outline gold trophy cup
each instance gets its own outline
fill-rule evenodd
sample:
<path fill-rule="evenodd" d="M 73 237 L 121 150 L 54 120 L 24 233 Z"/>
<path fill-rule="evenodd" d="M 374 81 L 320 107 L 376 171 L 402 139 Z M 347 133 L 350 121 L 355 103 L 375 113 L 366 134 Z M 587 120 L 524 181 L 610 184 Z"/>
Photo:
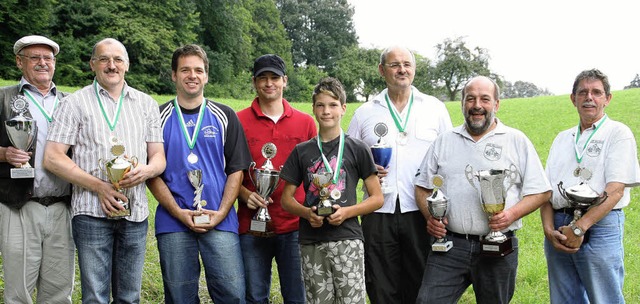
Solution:
<path fill-rule="evenodd" d="M 102 172 L 106 175 L 117 191 L 125 195 L 125 190 L 119 186 L 119 182 L 125 177 L 123 176 L 138 165 L 138 158 L 134 156 L 130 158 L 124 157 L 117 157 L 106 162 L 102 159 L 99 160 L 99 165 Z M 119 219 L 131 215 L 131 206 L 130 202 L 125 202 L 119 199 L 116 201 L 126 209 L 113 212 L 107 216 L 112 219 Z"/>
<path fill-rule="evenodd" d="M 332 206 L 336 199 L 333 194 L 330 197 L 330 192 L 328 188 L 332 183 L 333 174 L 329 172 L 324 172 L 320 173 L 315 173 L 311 176 L 313 176 L 312 182 L 319 190 L 319 200 L 317 206 L 316 214 L 320 216 L 327 216 L 333 214 L 335 211 Z M 340 193 L 337 189 L 331 192 Z"/>

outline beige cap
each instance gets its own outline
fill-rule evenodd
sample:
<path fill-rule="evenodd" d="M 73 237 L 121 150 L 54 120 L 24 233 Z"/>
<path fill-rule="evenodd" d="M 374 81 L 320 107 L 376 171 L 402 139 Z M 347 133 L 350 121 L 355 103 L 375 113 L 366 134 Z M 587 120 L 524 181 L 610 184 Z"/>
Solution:
<path fill-rule="evenodd" d="M 50 39 L 43 36 L 37 35 L 32 35 L 23 37 L 16 42 L 13 49 L 15 56 L 24 48 L 28 46 L 35 45 L 46 45 L 52 48 L 54 56 L 58 54 L 59 50 L 59 45 L 55 42 Z"/>

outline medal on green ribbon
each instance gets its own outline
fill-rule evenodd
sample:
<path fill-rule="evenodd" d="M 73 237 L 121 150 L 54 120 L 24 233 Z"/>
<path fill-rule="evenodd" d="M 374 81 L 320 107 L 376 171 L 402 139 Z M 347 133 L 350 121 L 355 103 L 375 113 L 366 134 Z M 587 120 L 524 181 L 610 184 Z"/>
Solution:
<path fill-rule="evenodd" d="M 592 173 L 589 169 L 580 166 L 582 160 L 585 152 L 594 135 L 599 129 L 605 121 L 607 119 L 607 115 L 605 114 L 601 121 L 597 124 L 593 132 L 588 136 L 587 140 L 580 151 L 578 144 L 581 134 L 581 126 L 579 122 L 577 130 L 575 137 L 575 142 L 574 147 L 576 160 L 578 164 L 577 168 L 575 169 L 573 173 L 575 177 L 581 177 L 584 181 L 588 180 L 592 177 Z"/>
<path fill-rule="evenodd" d="M 184 120 L 183 115 L 176 96 L 174 100 L 174 107 L 179 119 L 183 135 L 187 142 L 188 146 L 190 150 L 190 154 L 188 155 L 187 160 L 190 164 L 194 164 L 198 162 L 198 156 L 193 152 L 199 132 L 205 108 L 206 108 L 206 101 L 203 97 L 203 101 L 201 105 L 195 127 L 192 133 L 193 134 L 189 134 L 186 124 Z"/>
<path fill-rule="evenodd" d="M 124 95 L 124 86 L 119 98 L 115 114 L 112 120 L 106 112 L 102 101 L 99 94 L 97 84 L 97 80 L 94 79 L 93 85 L 98 102 L 103 116 L 107 122 L 109 128 L 112 133 L 110 137 L 111 147 L 111 153 L 115 156 L 119 156 L 124 154 L 125 148 L 117 137 L 115 136 L 114 131 L 116 126 L 118 122 L 122 107 Z"/>
<path fill-rule="evenodd" d="M 332 180 L 331 180 L 334 185 L 337 185 L 339 178 L 339 173 L 342 166 L 343 161 L 344 143 L 344 133 L 341 129 L 340 133 L 338 153 L 336 161 L 336 167 L 332 169 L 328 160 L 323 152 L 322 146 L 322 142 L 319 133 L 317 136 L 317 144 L 321 154 L 324 166 L 326 171 L 333 174 Z M 340 198 L 341 194 L 340 190 L 334 188 L 331 192 L 331 197 L 336 200 Z"/>
<path fill-rule="evenodd" d="M 406 145 L 408 142 L 408 134 L 405 130 L 408 123 L 413 103 L 414 98 L 413 97 L 413 90 L 412 90 L 406 115 L 403 119 L 397 111 L 395 107 L 391 104 L 388 93 L 385 96 L 385 100 L 389 111 L 393 119 L 398 131 L 398 136 L 397 134 L 396 142 L 401 145 Z"/>

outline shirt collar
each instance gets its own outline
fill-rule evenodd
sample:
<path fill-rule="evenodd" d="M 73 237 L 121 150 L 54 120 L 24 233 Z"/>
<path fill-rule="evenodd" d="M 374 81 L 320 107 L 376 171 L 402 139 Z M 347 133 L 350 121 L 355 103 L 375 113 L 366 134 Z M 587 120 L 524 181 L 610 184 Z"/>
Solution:
<path fill-rule="evenodd" d="M 251 108 L 258 117 L 267 117 L 262 111 L 259 104 L 258 99 L 258 97 L 257 97 L 252 101 Z M 289 117 L 293 114 L 293 109 L 290 105 L 286 99 L 282 98 L 283 108 L 283 113 L 281 117 Z"/>
<path fill-rule="evenodd" d="M 32 92 L 36 93 L 41 94 L 39 90 L 33 85 L 28 82 L 24 77 L 22 77 L 18 85 L 18 91 L 22 93 L 23 89 L 27 89 Z M 57 92 L 57 88 L 53 82 L 51 82 L 51 84 L 50 89 L 48 94 L 53 94 L 51 95 L 56 96 Z"/>

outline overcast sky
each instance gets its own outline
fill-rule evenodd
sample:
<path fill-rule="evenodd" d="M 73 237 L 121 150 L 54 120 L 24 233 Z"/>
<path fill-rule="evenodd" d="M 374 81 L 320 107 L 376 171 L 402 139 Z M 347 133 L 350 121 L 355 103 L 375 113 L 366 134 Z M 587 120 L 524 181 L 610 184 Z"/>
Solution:
<path fill-rule="evenodd" d="M 640 71 L 640 2 L 635 0 L 582 1 L 574 0 L 538 0 L 534 1 L 504 0 L 475 1 L 471 0 L 348 0 L 355 9 L 353 18 L 360 45 L 364 47 L 383 48 L 390 45 L 401 44 L 430 59 L 435 59 L 436 45 L 448 38 L 453 39 L 461 35 L 469 48 L 478 47 L 487 49 L 490 56 L 489 68 L 512 83 L 518 80 L 530 82 L 541 88 L 546 88 L 557 95 L 570 93 L 574 78 L 583 69 L 597 68 L 608 75 L 613 90 L 622 90 Z"/>

